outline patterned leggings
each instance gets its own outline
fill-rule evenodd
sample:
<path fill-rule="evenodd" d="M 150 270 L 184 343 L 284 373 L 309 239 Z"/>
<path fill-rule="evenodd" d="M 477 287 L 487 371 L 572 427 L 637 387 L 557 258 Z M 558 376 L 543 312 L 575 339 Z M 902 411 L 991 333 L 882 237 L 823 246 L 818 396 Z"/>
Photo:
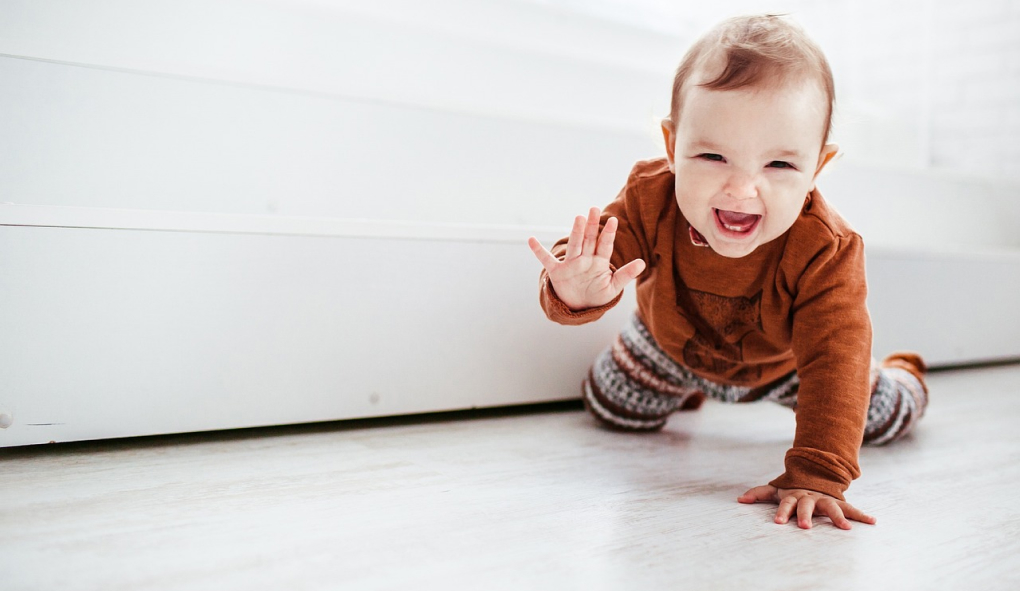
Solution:
<path fill-rule="evenodd" d="M 726 403 L 753 402 L 763 400 L 775 402 L 792 409 L 796 408 L 799 379 L 795 371 L 766 387 L 754 388 L 718 384 L 694 375 L 667 355 L 652 338 L 646 327 L 635 314 L 614 343 L 597 357 L 582 387 L 585 406 L 601 422 L 613 428 L 636 431 L 653 431 L 663 428 L 672 412 L 697 409 L 707 396 Z M 883 445 L 906 435 L 923 415 L 928 402 L 927 390 L 921 380 L 925 368 L 920 358 L 912 354 L 901 354 L 888 357 L 880 367 L 872 367 L 872 391 L 864 437 L 864 444 Z"/>

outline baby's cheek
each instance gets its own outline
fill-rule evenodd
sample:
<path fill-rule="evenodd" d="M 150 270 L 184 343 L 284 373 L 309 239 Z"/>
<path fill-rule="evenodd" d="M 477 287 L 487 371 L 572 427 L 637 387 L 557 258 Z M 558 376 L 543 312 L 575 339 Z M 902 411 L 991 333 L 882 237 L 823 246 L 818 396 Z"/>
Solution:
<path fill-rule="evenodd" d="M 712 174 L 700 169 L 696 166 L 692 166 L 688 164 L 677 167 L 675 187 L 678 196 L 682 194 L 689 199 L 695 199 L 698 195 L 711 194 L 711 187 L 715 184 L 719 184 L 712 178 Z"/>
<path fill-rule="evenodd" d="M 777 237 L 790 229 L 799 217 L 802 209 L 803 199 L 799 201 L 791 201 L 778 206 L 772 206 L 768 208 L 769 233 L 771 237 Z"/>
<path fill-rule="evenodd" d="M 788 175 L 788 178 L 776 178 L 768 179 L 762 189 L 762 194 L 770 213 L 791 212 L 794 217 L 799 214 L 807 197 L 811 191 L 813 185 L 810 179 L 800 178 L 791 178 L 795 175 Z"/>
<path fill-rule="evenodd" d="M 813 178 L 809 175 L 799 172 L 795 173 L 785 172 L 781 174 L 772 175 L 767 181 L 770 187 L 777 193 L 791 195 L 806 195 L 811 189 L 813 185 Z"/>

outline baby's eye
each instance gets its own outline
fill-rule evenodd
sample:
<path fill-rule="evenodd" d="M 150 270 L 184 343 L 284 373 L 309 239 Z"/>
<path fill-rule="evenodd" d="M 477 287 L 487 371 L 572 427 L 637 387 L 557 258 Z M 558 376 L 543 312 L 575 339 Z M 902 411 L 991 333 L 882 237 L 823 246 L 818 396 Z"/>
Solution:
<path fill-rule="evenodd" d="M 784 161 L 772 161 L 768 166 L 772 168 L 790 169 L 794 168 L 792 164 Z"/>
<path fill-rule="evenodd" d="M 725 160 L 721 155 L 717 154 L 706 153 L 699 155 L 699 159 L 700 158 L 712 161 L 720 162 L 724 162 Z"/>

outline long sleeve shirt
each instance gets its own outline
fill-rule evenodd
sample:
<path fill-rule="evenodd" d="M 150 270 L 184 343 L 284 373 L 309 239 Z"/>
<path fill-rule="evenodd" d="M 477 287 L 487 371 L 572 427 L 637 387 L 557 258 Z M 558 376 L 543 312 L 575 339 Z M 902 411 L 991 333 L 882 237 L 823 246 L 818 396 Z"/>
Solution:
<path fill-rule="evenodd" d="M 800 380 L 796 410 L 796 432 L 792 448 L 785 455 L 785 472 L 769 484 L 777 487 L 810 489 L 841 499 L 851 481 L 859 476 L 858 453 L 863 436 L 870 396 L 871 326 L 868 310 L 863 240 L 815 190 L 806 196 L 801 214 L 786 233 L 741 258 L 727 258 L 691 241 L 690 226 L 675 200 L 674 179 L 664 158 L 637 163 L 620 195 L 602 212 L 602 226 L 612 216 L 620 221 L 610 265 L 616 268 L 641 257 L 648 265 L 636 282 L 638 314 L 662 349 L 695 374 L 721 384 L 762 387 L 796 370 Z M 540 302 L 549 319 L 564 324 L 580 324 L 597 320 L 620 299 L 597 308 L 572 312 L 557 296 L 544 270 L 541 277 Z M 552 253 L 561 258 L 566 250 L 566 237 L 555 244 Z"/>

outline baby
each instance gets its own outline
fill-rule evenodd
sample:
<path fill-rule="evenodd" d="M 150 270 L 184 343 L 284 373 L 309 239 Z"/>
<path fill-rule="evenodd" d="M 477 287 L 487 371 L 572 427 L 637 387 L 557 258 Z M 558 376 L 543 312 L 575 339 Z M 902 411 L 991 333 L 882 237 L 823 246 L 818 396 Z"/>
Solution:
<path fill-rule="evenodd" d="M 866 303 L 865 253 L 862 238 L 829 206 L 815 187 L 816 178 L 839 150 L 829 139 L 834 99 L 833 77 L 822 51 L 798 28 L 776 16 L 751 16 L 727 20 L 695 43 L 676 70 L 670 116 L 662 121 L 666 158 L 637 162 L 619 196 L 601 213 L 597 207 L 576 218 L 570 234 L 547 251 L 533 236 L 528 244 L 542 265 L 540 302 L 549 318 L 564 325 L 595 321 L 620 300 L 625 285 L 636 278 L 637 312 L 613 344 L 597 357 L 581 389 L 585 405 L 599 422 L 616 429 L 644 431 L 660 430 L 673 412 L 698 409 L 706 396 L 725 402 L 773 401 L 795 410 L 797 425 L 793 446 L 785 455 L 785 472 L 766 485 L 747 490 L 738 501 L 779 503 L 774 521 L 784 524 L 795 514 L 801 528 L 810 528 L 813 514 L 825 515 L 841 529 L 851 529 L 850 520 L 873 524 L 875 519 L 846 502 L 842 494 L 859 474 L 859 445 L 888 443 L 908 433 L 923 414 L 928 400 L 923 361 L 913 353 L 894 354 L 877 366 L 871 359 L 872 331 Z"/>

